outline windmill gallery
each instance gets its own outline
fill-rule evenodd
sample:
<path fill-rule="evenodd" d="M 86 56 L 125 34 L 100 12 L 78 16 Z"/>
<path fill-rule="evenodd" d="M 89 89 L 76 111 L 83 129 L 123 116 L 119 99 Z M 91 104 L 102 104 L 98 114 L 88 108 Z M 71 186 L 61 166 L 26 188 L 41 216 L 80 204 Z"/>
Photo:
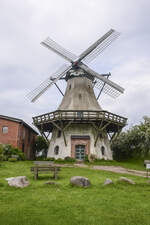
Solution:
<path fill-rule="evenodd" d="M 41 44 L 59 55 L 69 62 L 71 65 L 65 64 L 59 70 L 45 81 L 37 88 L 30 92 L 28 96 L 33 103 L 38 98 L 50 87 L 55 84 L 59 91 L 63 94 L 56 82 L 61 79 L 65 80 L 67 84 L 66 90 L 61 103 L 56 111 L 37 116 L 33 118 L 33 123 L 39 130 L 42 135 L 46 138 L 51 134 L 51 137 L 48 152 L 48 157 L 62 158 L 62 159 L 68 156 L 75 158 L 78 160 L 84 160 L 86 155 L 90 156 L 93 155 L 100 159 L 112 159 L 112 153 L 110 147 L 110 143 L 120 132 L 125 125 L 126 125 L 127 119 L 121 116 L 103 110 L 99 104 L 98 99 L 102 91 L 110 96 L 115 97 L 124 92 L 124 89 L 112 81 L 108 79 L 110 74 L 99 74 L 91 69 L 86 64 L 92 61 L 98 55 L 118 37 L 119 33 L 112 29 L 103 36 L 80 55 L 79 57 L 65 49 L 49 38 L 42 42 Z M 96 99 L 94 88 L 99 88 L 99 94 Z"/>

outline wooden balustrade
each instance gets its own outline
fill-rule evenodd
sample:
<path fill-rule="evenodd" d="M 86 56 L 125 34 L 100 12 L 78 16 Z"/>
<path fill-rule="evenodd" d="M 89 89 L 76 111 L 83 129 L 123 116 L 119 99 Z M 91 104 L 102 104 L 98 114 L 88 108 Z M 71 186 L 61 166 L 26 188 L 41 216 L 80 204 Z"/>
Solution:
<path fill-rule="evenodd" d="M 45 114 L 39 116 L 33 117 L 33 121 L 35 125 L 38 125 L 50 122 L 63 120 L 67 120 L 82 121 L 89 121 L 104 120 L 109 121 L 113 123 L 118 123 L 123 126 L 125 126 L 127 121 L 127 118 L 122 117 L 118 115 L 111 113 L 107 111 L 86 111 L 82 110 L 78 111 L 58 111 L 60 110 L 56 111 Z"/>

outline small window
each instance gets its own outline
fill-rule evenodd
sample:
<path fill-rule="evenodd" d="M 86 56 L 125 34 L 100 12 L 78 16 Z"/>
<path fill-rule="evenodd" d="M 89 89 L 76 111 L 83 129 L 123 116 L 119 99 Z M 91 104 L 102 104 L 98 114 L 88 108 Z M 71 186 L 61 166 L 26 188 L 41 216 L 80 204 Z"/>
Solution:
<path fill-rule="evenodd" d="M 59 154 L 59 146 L 55 146 L 54 150 L 54 154 L 57 155 Z"/>
<path fill-rule="evenodd" d="M 83 116 L 83 112 L 77 112 L 77 116 L 78 118 L 82 118 Z"/>
<path fill-rule="evenodd" d="M 102 155 L 104 156 L 105 152 L 105 147 L 103 145 L 101 148 Z"/>
<path fill-rule="evenodd" d="M 80 95 L 79 93 L 79 99 L 83 98 L 82 97 L 81 93 Z"/>
<path fill-rule="evenodd" d="M 2 133 L 4 134 L 8 133 L 8 127 L 7 126 L 3 126 L 2 129 Z"/>
<path fill-rule="evenodd" d="M 88 85 L 89 90 L 90 89 L 90 85 Z"/>
<path fill-rule="evenodd" d="M 69 86 L 69 89 L 71 89 L 71 83 Z"/>
<path fill-rule="evenodd" d="M 61 130 L 58 130 L 57 136 L 58 138 L 61 137 Z"/>

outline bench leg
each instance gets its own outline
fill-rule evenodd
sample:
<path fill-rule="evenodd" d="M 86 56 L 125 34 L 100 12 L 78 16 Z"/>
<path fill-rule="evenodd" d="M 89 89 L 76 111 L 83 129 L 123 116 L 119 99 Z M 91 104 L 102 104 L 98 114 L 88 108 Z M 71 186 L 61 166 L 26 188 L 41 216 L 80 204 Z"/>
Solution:
<path fill-rule="evenodd" d="M 56 181 L 57 178 L 57 170 L 58 169 L 54 168 L 54 176 L 53 176 Z"/>
<path fill-rule="evenodd" d="M 38 171 L 35 167 L 34 172 L 34 179 L 37 180 L 38 178 Z"/>

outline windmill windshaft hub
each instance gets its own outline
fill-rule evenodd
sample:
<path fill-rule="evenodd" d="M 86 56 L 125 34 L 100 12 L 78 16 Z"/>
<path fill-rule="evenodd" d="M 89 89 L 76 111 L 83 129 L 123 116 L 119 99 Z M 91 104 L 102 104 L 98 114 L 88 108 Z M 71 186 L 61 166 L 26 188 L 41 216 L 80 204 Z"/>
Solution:
<path fill-rule="evenodd" d="M 68 81 L 68 80 L 73 78 L 76 77 L 86 77 L 91 80 L 93 81 L 94 80 L 93 76 L 92 76 L 86 72 L 82 69 L 77 66 L 74 67 L 67 72 L 66 75 L 65 80 Z"/>

